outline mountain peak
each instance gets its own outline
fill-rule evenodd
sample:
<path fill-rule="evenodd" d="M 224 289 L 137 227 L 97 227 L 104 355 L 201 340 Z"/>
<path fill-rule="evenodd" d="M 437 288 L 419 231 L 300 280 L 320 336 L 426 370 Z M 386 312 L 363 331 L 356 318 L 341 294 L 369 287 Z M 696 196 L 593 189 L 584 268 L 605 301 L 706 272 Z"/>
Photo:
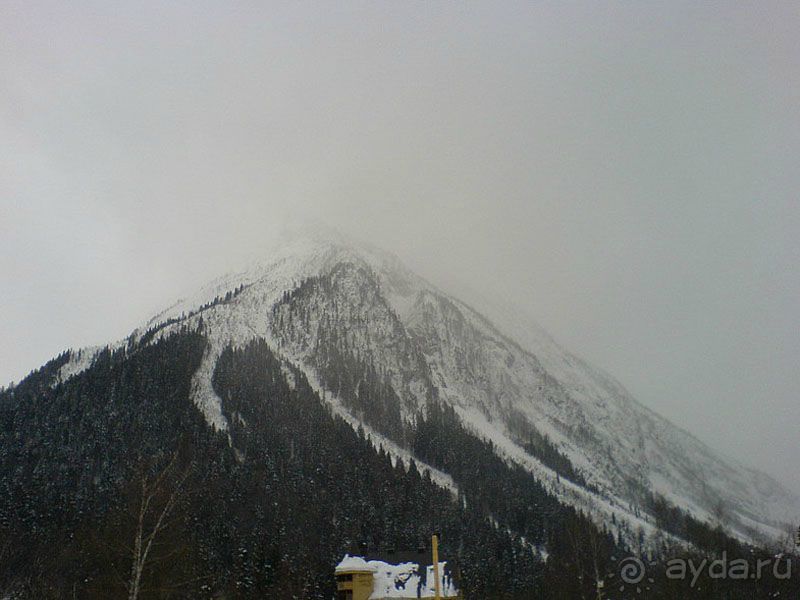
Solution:
<path fill-rule="evenodd" d="M 621 512 L 646 532 L 658 530 L 646 514 L 645 498 L 659 498 L 710 523 L 719 524 L 743 539 L 781 537 L 786 523 L 800 512 L 800 499 L 766 475 L 739 468 L 693 437 L 639 404 L 618 382 L 560 347 L 545 331 L 496 299 L 482 299 L 479 308 L 435 287 L 406 267 L 396 256 L 317 222 L 287 229 L 271 250 L 255 258 L 246 268 L 226 274 L 156 316 L 133 334 L 134 339 L 158 338 L 183 325 L 197 326 L 201 318 L 209 345 L 193 381 L 193 399 L 211 425 L 225 432 L 230 426 L 211 382 L 222 351 L 262 339 L 287 362 L 298 366 L 348 421 L 369 427 L 388 446 L 402 447 L 401 431 L 434 399 L 451 407 L 466 426 L 491 444 L 504 459 L 519 465 L 546 484 L 552 492 L 607 526 Z M 371 406 L 358 394 L 348 399 L 346 381 L 358 381 L 364 369 L 379 372 L 390 392 L 380 407 Z M 61 371 L 73 375 L 80 367 L 71 360 Z"/>

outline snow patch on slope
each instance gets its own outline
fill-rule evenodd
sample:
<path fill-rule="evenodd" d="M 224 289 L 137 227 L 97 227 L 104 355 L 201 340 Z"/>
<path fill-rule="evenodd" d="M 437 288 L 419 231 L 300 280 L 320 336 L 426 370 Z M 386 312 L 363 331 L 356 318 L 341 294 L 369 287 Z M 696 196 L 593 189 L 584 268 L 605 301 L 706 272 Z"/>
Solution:
<path fill-rule="evenodd" d="M 60 383 L 88 369 L 92 364 L 95 358 L 103 347 L 95 346 L 81 349 L 77 351 L 70 351 L 68 360 L 59 370 L 55 383 Z"/>
<path fill-rule="evenodd" d="M 492 442 L 499 456 L 521 466 L 537 478 L 549 493 L 569 505 L 581 510 L 596 523 L 609 529 L 616 539 L 622 538 L 631 548 L 638 545 L 638 534 L 641 532 L 649 543 L 655 544 L 656 537 L 659 533 L 677 545 L 687 546 L 686 542 L 662 531 L 644 515 L 640 516 L 635 515 L 618 499 L 604 497 L 582 487 L 562 477 L 512 442 L 501 428 L 489 422 L 480 411 L 456 406 L 456 412 L 468 428 L 475 434 L 485 440 Z M 654 545 L 650 549 L 657 549 Z"/>

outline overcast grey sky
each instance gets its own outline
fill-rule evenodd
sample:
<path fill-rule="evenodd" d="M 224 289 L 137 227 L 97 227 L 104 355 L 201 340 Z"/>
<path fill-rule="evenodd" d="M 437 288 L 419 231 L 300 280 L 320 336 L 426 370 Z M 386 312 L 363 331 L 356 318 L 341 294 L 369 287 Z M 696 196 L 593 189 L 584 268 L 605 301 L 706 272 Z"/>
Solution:
<path fill-rule="evenodd" d="M 565 346 L 616 375 L 641 401 L 724 452 L 775 474 L 799 491 L 800 365 L 800 6 L 795 2 L 591 2 L 483 3 L 41 2 L 4 0 L 0 13 L 0 382 L 14 381 L 63 349 L 117 339 L 192 286 L 263 246 L 286 216 L 315 217 L 388 248 L 434 282 L 467 281 L 520 303 Z"/>

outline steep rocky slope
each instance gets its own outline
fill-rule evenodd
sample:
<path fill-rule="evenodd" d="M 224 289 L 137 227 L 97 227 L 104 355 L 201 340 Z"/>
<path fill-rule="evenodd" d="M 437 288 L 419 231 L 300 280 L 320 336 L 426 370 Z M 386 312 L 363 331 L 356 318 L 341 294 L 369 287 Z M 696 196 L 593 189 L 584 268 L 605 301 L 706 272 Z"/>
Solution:
<path fill-rule="evenodd" d="M 156 339 L 184 325 L 195 326 L 201 320 L 210 342 L 192 382 L 193 397 L 209 423 L 226 432 L 230 426 L 211 383 L 218 357 L 228 345 L 239 347 L 259 338 L 304 371 L 334 407 L 355 426 L 364 425 L 399 454 L 411 452 L 401 425 L 419 418 L 433 398 L 452 406 L 466 426 L 490 442 L 501 457 L 532 472 L 552 493 L 612 528 L 622 521 L 628 532 L 640 530 L 650 538 L 660 529 L 652 507 L 664 502 L 714 526 L 719 525 L 745 541 L 781 540 L 800 514 L 800 499 L 766 475 L 723 458 L 694 437 L 639 404 L 618 382 L 559 347 L 543 330 L 515 314 L 487 303 L 477 310 L 412 273 L 390 254 L 328 233 L 292 239 L 242 271 L 219 278 L 189 298 L 180 301 L 133 333 L 133 339 Z M 91 364 L 93 349 L 73 354 L 61 370 L 62 380 Z"/>

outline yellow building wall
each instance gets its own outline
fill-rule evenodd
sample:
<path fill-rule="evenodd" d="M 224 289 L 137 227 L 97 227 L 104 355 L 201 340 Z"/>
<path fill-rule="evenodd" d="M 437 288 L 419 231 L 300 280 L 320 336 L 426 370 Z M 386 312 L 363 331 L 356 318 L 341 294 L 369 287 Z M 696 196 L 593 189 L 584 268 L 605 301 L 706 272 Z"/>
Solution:
<path fill-rule="evenodd" d="M 352 591 L 352 600 L 369 600 L 373 590 L 373 575 L 370 573 L 348 572 L 337 572 L 337 591 Z M 352 580 L 342 581 L 340 576 L 351 576 Z"/>
<path fill-rule="evenodd" d="M 341 571 L 336 573 L 337 583 L 337 592 L 352 592 L 352 600 L 368 600 L 372 594 L 374 582 L 372 573 L 362 572 L 353 572 Z M 446 596 L 442 595 L 442 600 L 459 600 L 462 596 Z M 413 600 L 411 596 L 408 600 Z M 346 580 L 342 579 L 349 578 Z"/>

